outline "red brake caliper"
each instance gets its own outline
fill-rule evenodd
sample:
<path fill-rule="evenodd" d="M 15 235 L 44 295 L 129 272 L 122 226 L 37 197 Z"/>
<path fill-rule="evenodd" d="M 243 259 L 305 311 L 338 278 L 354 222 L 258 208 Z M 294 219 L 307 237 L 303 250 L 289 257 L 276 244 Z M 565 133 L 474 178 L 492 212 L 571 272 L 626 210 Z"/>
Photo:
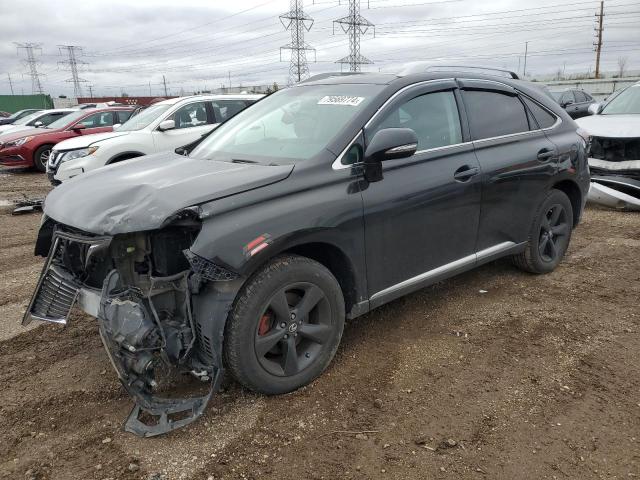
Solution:
<path fill-rule="evenodd" d="M 261 318 L 259 322 L 258 330 L 258 334 L 261 336 L 265 335 L 271 328 L 271 316 L 268 314 L 264 314 Z"/>

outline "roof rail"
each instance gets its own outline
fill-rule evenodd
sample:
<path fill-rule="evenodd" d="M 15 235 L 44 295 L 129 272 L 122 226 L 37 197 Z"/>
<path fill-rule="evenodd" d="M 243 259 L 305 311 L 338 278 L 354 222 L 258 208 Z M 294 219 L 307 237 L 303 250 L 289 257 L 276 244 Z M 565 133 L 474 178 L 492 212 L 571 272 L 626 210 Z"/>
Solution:
<path fill-rule="evenodd" d="M 326 79 L 327 78 L 342 76 L 357 75 L 362 74 L 362 72 L 326 72 L 328 73 L 323 73 L 312 76 L 302 81 L 298 82 L 298 84 L 302 84 L 308 82 Z"/>
<path fill-rule="evenodd" d="M 503 74 L 507 74 L 510 78 L 515 79 L 519 79 L 519 76 L 515 72 L 504 69 L 489 67 L 466 66 L 462 65 L 438 65 L 436 66 L 428 66 L 425 70 L 442 69 L 449 70 L 453 69 L 458 70 L 483 70 L 489 72 L 498 72 Z"/>

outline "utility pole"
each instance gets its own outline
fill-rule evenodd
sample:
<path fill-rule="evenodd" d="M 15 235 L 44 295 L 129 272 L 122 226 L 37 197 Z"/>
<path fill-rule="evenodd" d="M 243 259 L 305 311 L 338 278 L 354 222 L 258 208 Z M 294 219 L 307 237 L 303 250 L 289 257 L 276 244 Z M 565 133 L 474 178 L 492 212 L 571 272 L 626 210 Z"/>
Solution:
<path fill-rule="evenodd" d="M 228 92 L 230 91 L 231 87 L 231 74 L 229 70 L 228 72 Z M 205 88 L 206 90 L 206 85 Z"/>
<path fill-rule="evenodd" d="M 307 50 L 313 51 L 315 56 L 315 49 L 305 42 L 304 37 L 305 31 L 309 31 L 314 23 L 313 19 L 304 13 L 303 8 L 303 0 L 290 0 L 290 11 L 284 14 L 280 15 L 280 20 L 285 29 L 291 31 L 291 43 L 280 48 L 281 62 L 282 60 L 282 49 L 291 50 L 291 55 L 288 82 L 289 86 L 297 83 L 309 76 L 309 69 L 306 54 Z"/>
<path fill-rule="evenodd" d="M 83 96 L 81 85 L 81 83 L 86 83 L 88 80 L 81 79 L 78 74 L 78 65 L 86 65 L 86 62 L 80 61 L 76 58 L 82 54 L 82 47 L 71 45 L 59 45 L 60 53 L 67 52 L 68 60 L 57 62 L 61 65 L 66 66 L 71 73 L 72 78 L 65 81 L 72 82 L 74 86 L 74 95 L 77 99 Z"/>
<path fill-rule="evenodd" d="M 164 75 L 163 76 L 164 93 L 165 97 L 168 96 L 166 83 L 166 79 Z"/>
<path fill-rule="evenodd" d="M 595 15 L 599 24 L 596 29 L 597 35 L 597 43 L 595 44 L 596 58 L 595 73 L 595 77 L 597 80 L 600 76 L 600 63 L 602 44 L 603 29 L 604 9 L 604 2 L 605 1 L 601 0 L 600 5 L 600 13 Z"/>
<path fill-rule="evenodd" d="M 29 73 L 27 74 L 31 77 L 32 87 L 32 93 L 37 94 L 44 94 L 40 78 L 43 74 L 38 73 L 34 50 L 41 50 L 41 44 L 37 43 L 15 43 L 17 50 L 24 49 L 27 57 L 25 61 L 29 68 Z"/>
<path fill-rule="evenodd" d="M 523 69 L 523 78 L 526 78 L 527 62 L 528 49 L 528 45 L 529 41 L 525 42 L 524 64 Z"/>
<path fill-rule="evenodd" d="M 11 73 L 7 73 L 8 81 L 10 86 L 11 94 L 14 95 L 13 85 L 12 80 L 10 74 Z"/>
<path fill-rule="evenodd" d="M 90 98 L 93 98 L 93 90 L 92 92 L 93 87 L 92 85 L 88 85 L 89 92 L 90 94 Z"/>
<path fill-rule="evenodd" d="M 373 27 L 375 37 L 375 28 L 372 23 L 360 15 L 360 0 L 349 0 L 349 15 L 333 21 L 334 34 L 335 32 L 335 24 L 339 24 L 344 32 L 349 35 L 349 40 L 350 50 L 349 55 L 336 61 L 336 63 L 344 64 L 348 64 L 350 72 L 360 72 L 362 64 L 372 64 L 373 62 L 360 54 L 360 36 L 366 33 L 370 27 Z"/>

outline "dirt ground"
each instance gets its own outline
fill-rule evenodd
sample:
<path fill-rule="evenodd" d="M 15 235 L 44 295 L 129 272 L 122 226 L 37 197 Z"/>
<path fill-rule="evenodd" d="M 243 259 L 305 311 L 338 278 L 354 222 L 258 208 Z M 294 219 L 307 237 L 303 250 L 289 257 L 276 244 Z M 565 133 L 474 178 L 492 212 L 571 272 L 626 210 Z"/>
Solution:
<path fill-rule="evenodd" d="M 43 263 L 31 255 L 40 215 L 0 216 L 0 478 L 5 479 L 413 479 L 627 479 L 640 477 L 640 214 L 589 209 L 574 236 L 566 259 L 555 273 L 543 276 L 526 275 L 502 260 L 394 302 L 348 324 L 339 353 L 329 370 L 310 386 L 286 396 L 268 397 L 251 394 L 230 383 L 225 392 L 214 399 L 201 421 L 161 438 L 140 439 L 120 429 L 132 405 L 106 359 L 93 321 L 77 311 L 66 328 L 44 324 L 25 332 L 17 326 Z M 48 191 L 44 176 L 33 173 L 0 173 L 0 198 L 14 198 L 24 191 L 33 196 Z"/>

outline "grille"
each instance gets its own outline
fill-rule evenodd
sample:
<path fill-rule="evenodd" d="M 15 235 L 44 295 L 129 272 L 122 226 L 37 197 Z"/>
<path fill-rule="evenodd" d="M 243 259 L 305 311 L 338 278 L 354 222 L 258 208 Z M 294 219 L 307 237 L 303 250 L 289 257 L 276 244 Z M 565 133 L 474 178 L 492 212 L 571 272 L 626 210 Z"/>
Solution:
<path fill-rule="evenodd" d="M 65 323 L 70 311 L 74 304 L 78 293 L 79 287 L 73 280 L 72 275 L 59 266 L 53 265 L 45 273 L 40 286 L 34 298 L 30 313 L 39 319 L 60 323 Z"/>
<path fill-rule="evenodd" d="M 83 270 L 93 254 L 97 253 L 101 247 L 109 246 L 110 237 L 88 237 L 68 232 L 56 231 L 53 238 L 53 245 L 51 249 L 37 287 L 23 319 L 23 325 L 29 324 L 33 319 L 49 321 L 57 323 L 65 323 L 82 285 L 82 279 L 86 277 Z"/>
<path fill-rule="evenodd" d="M 217 265 L 202 257 L 188 250 L 184 250 L 183 252 L 190 264 L 193 271 L 198 274 L 203 278 L 212 281 L 230 281 L 235 279 L 239 276 L 236 273 Z"/>

